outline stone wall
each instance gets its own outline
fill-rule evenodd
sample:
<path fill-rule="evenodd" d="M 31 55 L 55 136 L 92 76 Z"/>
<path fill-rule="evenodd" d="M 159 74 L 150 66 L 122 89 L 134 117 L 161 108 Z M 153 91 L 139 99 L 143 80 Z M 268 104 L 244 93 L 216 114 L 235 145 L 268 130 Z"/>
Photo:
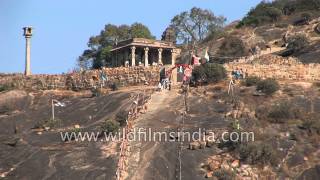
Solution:
<path fill-rule="evenodd" d="M 246 62 L 232 62 L 224 65 L 230 75 L 232 70 L 241 69 L 244 71 L 247 76 L 257 76 L 263 78 L 274 78 L 278 80 L 292 80 L 315 81 L 320 81 L 320 64 L 303 64 L 294 58 L 285 58 L 273 55 L 266 55 L 252 61 Z"/>
<path fill-rule="evenodd" d="M 156 84 L 159 80 L 159 67 L 151 66 L 149 67 L 130 67 L 108 68 L 104 68 L 103 70 L 107 76 L 108 80 L 103 85 L 100 75 L 100 71 L 96 70 L 92 70 L 68 74 L 50 75 L 37 75 L 25 76 L 22 74 L 0 74 L 0 85 L 5 85 L 19 89 L 32 89 L 36 90 L 55 89 L 70 89 L 74 90 L 89 89 L 96 86 L 100 87 L 101 86 L 108 87 L 115 83 L 119 86 L 127 86 L 142 85 L 146 83 L 146 82 L 151 85 Z"/>

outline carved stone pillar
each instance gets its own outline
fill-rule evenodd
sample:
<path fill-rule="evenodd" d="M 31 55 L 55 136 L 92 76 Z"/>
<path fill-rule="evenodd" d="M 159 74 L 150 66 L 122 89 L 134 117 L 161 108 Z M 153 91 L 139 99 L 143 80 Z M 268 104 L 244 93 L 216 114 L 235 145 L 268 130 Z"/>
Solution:
<path fill-rule="evenodd" d="M 173 49 L 172 48 L 171 53 L 172 61 L 171 59 L 172 65 L 175 65 L 176 61 L 176 57 L 177 55 L 175 49 Z"/>
<path fill-rule="evenodd" d="M 148 53 L 149 49 L 147 46 L 145 49 L 144 47 L 145 55 L 145 67 L 146 67 L 149 65 L 148 62 L 149 64 L 148 59 Z"/>
<path fill-rule="evenodd" d="M 131 48 L 131 66 L 135 66 L 135 52 L 136 48 L 137 47 L 133 46 Z"/>
<path fill-rule="evenodd" d="M 175 66 L 176 62 L 176 59 L 177 57 L 180 53 L 180 49 L 173 49 L 171 50 L 172 56 L 172 66 Z M 172 72 L 172 74 L 171 81 L 174 86 L 177 82 L 177 69 L 174 69 Z"/>
<path fill-rule="evenodd" d="M 162 53 L 163 49 L 161 48 L 159 48 L 158 51 L 158 64 L 163 64 L 162 61 Z"/>

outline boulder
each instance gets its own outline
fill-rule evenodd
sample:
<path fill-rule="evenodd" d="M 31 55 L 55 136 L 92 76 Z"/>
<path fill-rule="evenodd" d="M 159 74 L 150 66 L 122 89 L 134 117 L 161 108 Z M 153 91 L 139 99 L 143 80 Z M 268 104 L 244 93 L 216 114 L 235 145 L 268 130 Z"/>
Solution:
<path fill-rule="evenodd" d="M 211 178 L 213 175 L 213 171 L 208 172 L 206 174 L 206 178 Z"/>
<path fill-rule="evenodd" d="M 200 143 L 198 142 L 191 142 L 189 145 L 189 149 L 192 150 L 196 150 L 200 148 Z"/>
<path fill-rule="evenodd" d="M 199 142 L 200 146 L 200 149 L 204 149 L 206 146 L 206 142 L 202 141 Z"/>
<path fill-rule="evenodd" d="M 235 160 L 231 163 L 231 167 L 233 168 L 237 168 L 241 165 L 240 164 L 239 160 Z"/>
<path fill-rule="evenodd" d="M 213 171 L 219 169 L 220 167 L 220 162 L 216 160 L 214 160 L 210 162 L 209 165 L 209 170 Z"/>

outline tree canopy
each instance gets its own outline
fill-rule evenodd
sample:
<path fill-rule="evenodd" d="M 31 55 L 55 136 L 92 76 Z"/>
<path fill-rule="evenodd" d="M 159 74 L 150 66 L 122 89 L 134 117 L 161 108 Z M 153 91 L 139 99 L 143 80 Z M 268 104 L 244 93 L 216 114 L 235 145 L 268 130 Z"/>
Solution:
<path fill-rule="evenodd" d="M 290 15 L 296 13 L 310 12 L 312 14 L 319 14 L 320 4 L 320 0 L 277 0 L 275 1 L 263 1 L 256 6 L 256 7 L 251 9 L 248 14 L 244 17 L 238 25 L 238 27 L 245 26 L 253 26 L 255 27 L 262 24 L 268 23 L 272 23 L 276 21 L 280 18 L 285 15 Z"/>
<path fill-rule="evenodd" d="M 191 41 L 192 42 L 196 42 L 204 40 L 209 34 L 214 33 L 222 29 L 223 26 L 226 20 L 226 18 L 222 16 L 215 16 L 213 12 L 209 10 L 195 7 L 189 11 L 185 11 L 175 16 L 171 21 L 171 26 L 174 27 L 177 34 L 177 38 L 181 41 L 186 43 Z"/>
<path fill-rule="evenodd" d="M 110 51 L 115 44 L 120 41 L 132 38 L 141 38 L 156 39 L 151 33 L 148 27 L 140 23 L 135 23 L 130 26 L 128 25 L 124 25 L 116 26 L 118 25 L 109 24 L 105 25 L 104 29 L 101 31 L 99 35 L 90 37 L 88 44 L 88 49 L 86 49 L 78 59 L 78 64 L 81 68 L 87 69 L 91 68 L 96 69 L 106 65 L 107 61 L 111 59 L 111 55 Z"/>

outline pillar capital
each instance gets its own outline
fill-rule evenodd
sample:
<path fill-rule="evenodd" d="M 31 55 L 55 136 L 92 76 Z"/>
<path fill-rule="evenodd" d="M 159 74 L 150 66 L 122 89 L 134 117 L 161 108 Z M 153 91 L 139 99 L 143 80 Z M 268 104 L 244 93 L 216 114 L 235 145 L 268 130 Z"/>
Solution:
<path fill-rule="evenodd" d="M 130 47 L 131 50 L 133 51 L 137 48 L 134 46 Z"/>
<path fill-rule="evenodd" d="M 147 47 L 144 48 L 145 51 L 149 51 L 149 48 Z"/>

